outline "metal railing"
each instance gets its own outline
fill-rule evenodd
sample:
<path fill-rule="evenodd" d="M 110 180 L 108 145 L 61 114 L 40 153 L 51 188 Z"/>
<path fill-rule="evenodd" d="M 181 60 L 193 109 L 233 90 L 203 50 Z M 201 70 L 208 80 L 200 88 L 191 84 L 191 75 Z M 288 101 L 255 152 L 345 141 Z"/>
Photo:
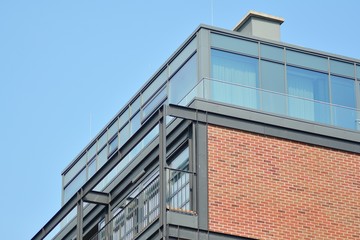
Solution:
<path fill-rule="evenodd" d="M 131 240 L 153 222 L 159 215 L 159 177 L 157 177 L 149 183 L 139 194 L 132 198 L 127 199 L 128 202 L 98 233 L 91 238 L 91 240 Z"/>
<path fill-rule="evenodd" d="M 194 209 L 192 203 L 192 188 L 194 180 L 195 173 L 185 170 L 167 168 L 168 177 L 167 178 L 167 207 L 169 210 L 192 213 Z"/>

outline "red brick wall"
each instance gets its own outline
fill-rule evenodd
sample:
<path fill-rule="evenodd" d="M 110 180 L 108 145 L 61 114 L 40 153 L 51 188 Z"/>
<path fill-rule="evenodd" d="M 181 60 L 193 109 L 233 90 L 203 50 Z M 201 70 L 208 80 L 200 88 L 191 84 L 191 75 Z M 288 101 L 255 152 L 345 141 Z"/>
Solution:
<path fill-rule="evenodd" d="M 210 230 L 236 235 L 262 239 L 360 239 L 360 155 L 267 136 L 214 126 L 208 126 L 209 201 L 209 226 Z"/>

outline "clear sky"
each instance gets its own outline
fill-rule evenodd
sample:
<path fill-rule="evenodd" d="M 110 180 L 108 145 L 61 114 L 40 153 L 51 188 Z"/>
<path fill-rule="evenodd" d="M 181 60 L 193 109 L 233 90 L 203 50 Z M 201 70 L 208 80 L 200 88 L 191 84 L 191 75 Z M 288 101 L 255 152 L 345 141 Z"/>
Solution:
<path fill-rule="evenodd" d="M 359 24 L 358 15 L 360 4 L 359 0 L 303 0 L 299 1 L 279 0 L 136 0 L 129 1 L 111 0 L 0 0 L 0 151 L 1 155 L 0 180 L 1 187 L 0 198 L 0 239 L 30 239 L 61 207 L 61 172 L 85 146 L 105 125 L 193 31 L 200 23 L 231 29 L 250 9 L 286 18 L 282 28 L 282 41 L 293 44 L 360 59 Z"/>

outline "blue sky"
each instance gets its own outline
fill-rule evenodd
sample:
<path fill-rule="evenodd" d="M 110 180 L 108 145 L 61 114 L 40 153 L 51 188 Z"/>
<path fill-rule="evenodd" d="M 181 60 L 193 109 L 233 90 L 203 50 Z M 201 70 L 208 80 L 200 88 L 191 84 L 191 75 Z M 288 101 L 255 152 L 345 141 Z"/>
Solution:
<path fill-rule="evenodd" d="M 282 41 L 298 45 L 359 59 L 360 55 L 358 14 L 360 0 L 304 0 L 300 1 L 272 0 L 152 0 L 117 1 L 71 0 L 0 0 L 0 150 L 1 154 L 0 181 L 1 187 L 0 210 L 0 230 L 2 239 L 30 239 L 61 207 L 61 172 L 83 148 L 104 126 L 142 85 L 193 31 L 201 23 L 231 29 L 250 9 L 286 18 L 282 28 Z"/>

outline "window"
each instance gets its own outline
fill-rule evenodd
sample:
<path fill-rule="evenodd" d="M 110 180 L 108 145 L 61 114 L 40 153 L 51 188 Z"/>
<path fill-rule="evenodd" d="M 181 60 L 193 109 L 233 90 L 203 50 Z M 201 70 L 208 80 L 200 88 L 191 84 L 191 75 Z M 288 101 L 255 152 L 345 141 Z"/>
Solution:
<path fill-rule="evenodd" d="M 330 119 L 329 94 L 328 78 L 327 74 L 317 72 L 293 67 L 287 66 L 287 79 L 289 99 L 288 102 L 288 112 L 290 116 L 302 119 L 323 123 L 330 124 Z"/>
<path fill-rule="evenodd" d="M 286 114 L 286 103 L 287 99 L 285 95 L 285 69 L 284 65 L 270 62 L 266 61 L 261 61 L 261 87 L 266 91 L 262 91 L 261 97 L 262 101 L 262 110 L 270 112 L 280 114 Z"/>
<path fill-rule="evenodd" d="M 331 102 L 336 105 L 332 106 L 333 121 L 335 126 L 352 129 L 356 129 L 357 125 L 356 118 L 356 111 L 354 108 L 356 107 L 355 92 L 355 81 L 350 79 L 335 76 L 331 76 L 332 101 Z"/>
<path fill-rule="evenodd" d="M 212 78 L 210 98 L 213 100 L 236 105 L 251 108 L 258 108 L 258 93 L 256 88 L 258 87 L 258 59 L 253 58 L 231 53 L 215 50 L 211 50 L 211 74 Z"/>
<path fill-rule="evenodd" d="M 170 103 L 178 104 L 192 89 L 196 84 L 197 82 L 197 56 L 195 53 L 181 68 L 170 80 Z"/>
<path fill-rule="evenodd" d="M 189 171 L 189 147 L 187 147 L 173 158 L 170 159 L 170 163 L 168 186 L 168 205 L 170 209 L 177 210 L 183 210 L 187 211 L 191 210 L 190 201 L 191 203 L 190 188 L 190 177 L 191 173 Z"/>

